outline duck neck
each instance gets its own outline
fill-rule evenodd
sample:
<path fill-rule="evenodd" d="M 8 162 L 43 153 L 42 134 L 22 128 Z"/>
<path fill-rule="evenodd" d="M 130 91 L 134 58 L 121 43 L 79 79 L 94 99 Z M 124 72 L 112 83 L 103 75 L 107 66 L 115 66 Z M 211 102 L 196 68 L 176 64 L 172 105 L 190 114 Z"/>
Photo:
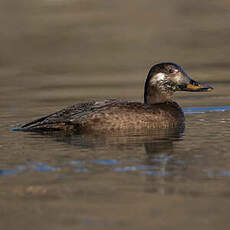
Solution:
<path fill-rule="evenodd" d="M 157 88 L 159 87 L 154 87 L 153 86 L 145 88 L 144 99 L 144 103 L 147 104 L 152 104 L 163 103 L 167 102 L 172 101 L 173 92 L 171 92 L 164 90 Z"/>

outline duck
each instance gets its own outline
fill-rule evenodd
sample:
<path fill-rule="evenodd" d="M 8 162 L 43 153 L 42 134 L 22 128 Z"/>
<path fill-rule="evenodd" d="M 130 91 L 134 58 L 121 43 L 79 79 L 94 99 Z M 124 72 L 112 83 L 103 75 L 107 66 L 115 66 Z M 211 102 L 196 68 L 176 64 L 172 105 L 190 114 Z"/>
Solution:
<path fill-rule="evenodd" d="M 25 131 L 51 132 L 56 131 L 61 131 L 79 133 L 107 133 L 125 130 L 133 131 L 138 130 L 153 130 L 167 128 L 179 127 L 185 123 L 185 119 L 183 111 L 179 104 L 173 100 L 173 96 L 176 91 L 201 92 L 208 92 L 213 90 L 213 87 L 201 84 L 190 77 L 179 64 L 171 62 L 164 62 L 152 66 L 149 71 L 144 86 L 144 102 L 138 102 L 126 101 L 118 99 L 107 99 L 100 101 L 93 100 L 86 102 L 78 103 L 51 114 L 21 125 L 20 130 Z"/>

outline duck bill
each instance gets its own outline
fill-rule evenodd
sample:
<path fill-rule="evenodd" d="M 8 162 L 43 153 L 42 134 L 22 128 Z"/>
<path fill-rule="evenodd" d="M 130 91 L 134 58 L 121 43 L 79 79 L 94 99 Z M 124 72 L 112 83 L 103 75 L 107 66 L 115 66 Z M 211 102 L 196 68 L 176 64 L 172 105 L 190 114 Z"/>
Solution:
<path fill-rule="evenodd" d="M 203 85 L 191 79 L 187 85 L 183 86 L 184 87 L 180 90 L 184 91 L 197 92 L 208 92 L 213 90 L 213 87 L 207 85 Z"/>

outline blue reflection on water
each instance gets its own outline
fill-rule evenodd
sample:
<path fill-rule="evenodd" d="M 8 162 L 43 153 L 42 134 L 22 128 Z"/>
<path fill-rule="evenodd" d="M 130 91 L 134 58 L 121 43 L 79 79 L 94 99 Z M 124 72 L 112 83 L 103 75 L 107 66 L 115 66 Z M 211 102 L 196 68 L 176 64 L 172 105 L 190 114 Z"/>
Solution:
<path fill-rule="evenodd" d="M 134 171 L 143 170 L 156 169 L 160 168 L 158 166 L 148 165 L 139 165 L 135 166 L 129 166 L 119 167 L 113 168 L 113 171 L 120 172 Z"/>
<path fill-rule="evenodd" d="M 202 107 L 188 108 L 184 108 L 183 110 L 186 114 L 195 113 L 213 112 L 221 112 L 225 111 L 230 110 L 230 106 L 224 106 L 220 107 Z"/>
<path fill-rule="evenodd" d="M 28 170 L 43 171 L 59 171 L 60 169 L 61 168 L 54 167 L 47 165 L 42 162 L 34 162 L 30 160 L 28 160 L 29 164 L 26 166 L 21 166 L 22 170 L 25 169 L 23 170 Z"/>
<path fill-rule="evenodd" d="M 153 160 L 156 162 L 167 162 L 173 158 L 173 157 L 166 154 L 160 154 Z"/>
<path fill-rule="evenodd" d="M 105 165 L 115 165 L 121 163 L 117 160 L 113 159 L 103 159 L 101 160 L 93 160 L 92 162 L 96 164 Z"/>
<path fill-rule="evenodd" d="M 221 176 L 230 176 L 230 171 L 223 171 L 218 174 Z"/>
<path fill-rule="evenodd" d="M 11 175 L 16 174 L 16 170 L 6 169 L 8 170 L 0 170 L 0 175 Z"/>
<path fill-rule="evenodd" d="M 90 171 L 86 168 L 79 168 L 74 170 L 76 174 L 77 173 L 88 173 Z"/>
<path fill-rule="evenodd" d="M 204 172 L 207 176 L 212 178 L 220 176 L 223 177 L 229 177 L 230 175 L 230 171 L 219 171 L 209 170 L 205 169 L 207 170 L 203 170 Z"/>
<path fill-rule="evenodd" d="M 171 176 L 171 173 L 166 171 L 147 171 L 145 172 L 141 172 L 142 175 L 157 176 Z"/>
<path fill-rule="evenodd" d="M 26 171 L 30 171 L 30 170 L 34 171 L 38 171 L 42 172 L 47 171 L 58 171 L 61 169 L 59 168 L 50 166 L 45 164 L 41 162 L 33 162 L 29 160 L 29 164 L 27 165 L 19 165 L 14 168 L 16 169 L 0 169 L 0 175 L 15 175 L 21 172 Z"/>
<path fill-rule="evenodd" d="M 159 167 L 158 166 L 148 165 L 139 165 L 135 166 L 127 166 L 114 168 L 113 171 L 118 172 L 137 172 L 141 174 L 141 175 L 154 176 L 171 176 L 171 173 L 166 171 L 161 171 Z"/>
<path fill-rule="evenodd" d="M 13 169 L 4 169 L 0 170 L 0 175 L 5 176 L 14 175 L 27 171 L 51 172 L 58 171 L 62 171 L 61 167 L 53 167 L 41 162 L 32 162 L 31 160 L 27 160 L 28 164 L 26 165 L 19 165 L 17 166 Z M 164 176 L 170 174 L 167 172 L 161 172 L 159 167 L 155 165 L 132 165 L 134 166 L 129 166 L 117 167 L 111 168 L 112 171 L 117 172 L 128 172 L 130 171 L 135 172 L 133 171 L 138 172 L 142 174 L 151 175 L 160 175 Z M 70 162 L 62 164 L 63 167 L 68 165 L 74 167 L 74 172 L 77 173 L 87 173 L 91 172 L 85 167 L 81 167 L 86 163 L 82 161 L 70 161 Z M 88 162 L 90 163 L 91 162 L 97 165 L 116 165 L 121 163 L 121 162 L 115 159 L 105 159 L 101 160 L 95 160 Z M 159 158 L 161 159 L 156 159 L 156 161 L 163 161 L 163 162 L 168 160 L 168 158 L 161 157 L 163 156 L 163 155 Z M 142 172 L 145 171 L 147 172 Z"/>

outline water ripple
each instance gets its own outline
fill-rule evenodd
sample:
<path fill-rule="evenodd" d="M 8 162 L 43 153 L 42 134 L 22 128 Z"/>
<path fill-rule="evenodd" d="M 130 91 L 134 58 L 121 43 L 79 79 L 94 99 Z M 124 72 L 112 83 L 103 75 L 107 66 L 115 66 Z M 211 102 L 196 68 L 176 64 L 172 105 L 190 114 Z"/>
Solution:
<path fill-rule="evenodd" d="M 103 159 L 101 160 L 93 160 L 92 162 L 96 164 L 103 165 L 113 165 L 121 163 L 117 160 L 113 159 Z"/>
<path fill-rule="evenodd" d="M 183 111 L 187 114 L 199 113 L 210 112 L 221 112 L 230 110 L 230 106 L 222 106 L 220 107 L 202 107 L 188 108 L 184 108 Z"/>
<path fill-rule="evenodd" d="M 228 171 L 219 171 L 209 170 L 205 169 L 207 170 L 203 170 L 206 175 L 211 178 L 214 178 L 219 176 L 220 177 L 230 177 L 230 171 L 226 170 Z"/>
<path fill-rule="evenodd" d="M 129 166 L 119 167 L 113 168 L 113 171 L 120 172 L 135 171 L 144 170 L 155 169 L 159 169 L 159 167 L 151 165 L 139 165 L 135 166 Z"/>
<path fill-rule="evenodd" d="M 61 169 L 59 168 L 50 166 L 45 164 L 41 162 L 32 162 L 30 160 L 28 165 L 19 165 L 14 168 L 16 169 L 0 169 L 0 175 L 6 176 L 7 175 L 15 175 L 21 172 L 26 171 L 31 171 L 29 170 L 36 171 L 44 172 L 46 171 L 51 172 L 55 171 L 59 171 Z"/>

